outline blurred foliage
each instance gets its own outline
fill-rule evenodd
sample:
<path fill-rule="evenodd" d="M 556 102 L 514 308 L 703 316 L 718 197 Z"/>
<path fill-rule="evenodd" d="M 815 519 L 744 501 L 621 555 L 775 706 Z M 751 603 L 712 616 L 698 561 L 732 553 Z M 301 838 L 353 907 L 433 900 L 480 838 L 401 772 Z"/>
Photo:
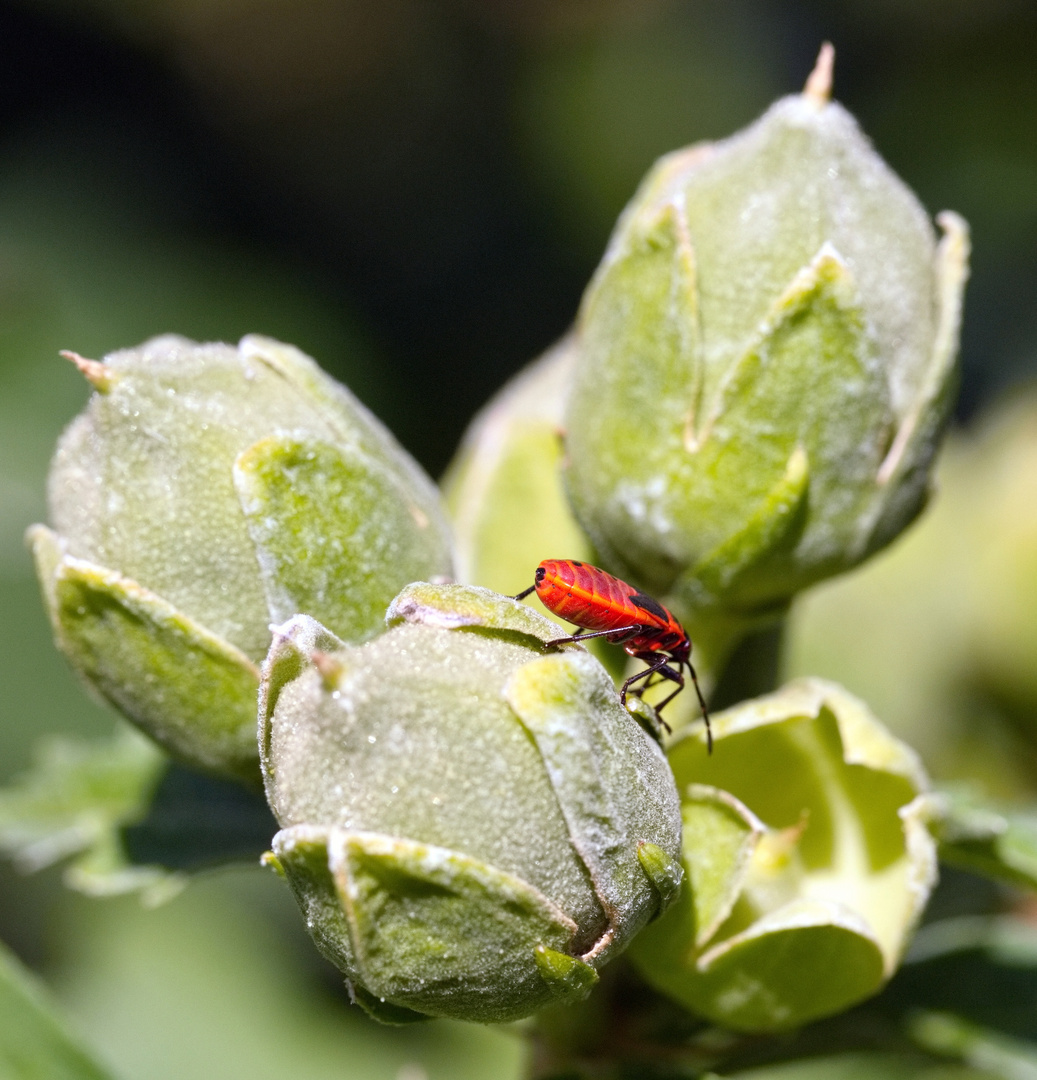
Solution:
<path fill-rule="evenodd" d="M 64 1025 L 57 1017 L 42 988 L 4 947 L 0 944 L 0 1074 L 9 1077 L 45 1076 L 49 1080 L 105 1080 L 108 1074 L 92 1061 L 64 1029 Z"/>
<path fill-rule="evenodd" d="M 85 697 L 53 647 L 20 533 L 43 514 L 43 478 L 56 435 L 86 398 L 81 379 L 55 356 L 60 347 L 95 356 L 163 331 L 233 341 L 254 330 L 294 342 L 342 377 L 433 470 L 446 462 L 471 414 L 511 372 L 565 331 L 616 214 L 655 155 L 679 145 L 724 134 L 756 115 L 776 93 L 799 87 L 823 37 L 839 48 L 836 96 L 854 112 L 892 166 L 934 211 L 952 205 L 973 224 L 973 273 L 965 321 L 963 418 L 1037 366 L 1037 139 L 1037 9 L 1025 0 L 777 0 L 327 0 L 301 6 L 285 0 L 155 1 L 7 0 L 0 4 L 0 580 L 0 777 L 22 771 L 41 732 L 108 733 L 112 717 Z M 58 894 L 57 875 L 24 880 L 0 866 L 0 935 L 47 970 L 62 1002 L 121 1075 L 143 1079 L 200 1075 L 502 1080 L 519 1074 L 519 1047 L 508 1035 L 443 1023 L 388 1035 L 345 1006 L 333 974 L 318 964 L 280 885 L 249 873 L 213 876 L 155 913 L 127 898 L 100 905 Z M 877 562 L 801 602 L 788 651 L 790 670 L 837 678 L 919 750 L 938 777 L 971 779 L 1007 801 L 1026 801 L 1037 780 L 1027 715 L 992 691 L 991 669 L 978 670 L 973 586 L 998 519 L 986 515 L 998 448 L 983 471 L 967 439 L 956 441 L 943 465 L 943 492 L 918 528 Z M 905 966 L 880 998 L 771 1052 L 812 1054 L 810 1061 L 765 1066 L 766 1048 L 740 1066 L 743 1080 L 903 1078 L 933 1080 L 1032 1075 L 1029 1052 L 1001 1038 L 1037 1041 L 1037 971 L 1032 952 L 961 936 L 953 948 Z M 968 917 L 1021 903 L 950 874 L 930 910 Z M 915 1026 L 912 1045 L 898 1019 L 917 1006 L 1002 1034 Z M 834 1057 L 833 1030 L 855 1050 Z"/>
<path fill-rule="evenodd" d="M 148 912 L 131 897 L 99 903 L 69 895 L 62 903 L 58 924 L 65 947 L 49 971 L 51 984 L 67 1012 L 104 1052 L 119 1076 L 134 1080 L 172 1080 L 208 1076 L 228 1080 L 273 1080 L 288 1076 L 302 1080 L 482 1080 L 487 1077 L 511 1080 L 519 1075 L 523 1051 L 520 1040 L 506 1032 L 448 1022 L 397 1029 L 382 1028 L 353 1008 L 336 972 L 315 955 L 287 891 L 275 877 L 247 871 L 203 879 L 171 904 Z"/>
<path fill-rule="evenodd" d="M 891 549 L 861 570 L 811 592 L 796 605 L 788 646 L 788 666 L 793 673 L 823 674 L 866 696 L 876 713 L 920 752 L 938 779 L 972 781 L 993 797 L 1024 799 L 1037 791 L 1037 687 L 1032 680 L 1037 644 L 1037 543 L 1034 450 L 1037 425 L 1037 390 L 1031 388 L 993 410 L 972 432 L 953 435 L 940 463 L 938 496 L 921 522 Z"/>

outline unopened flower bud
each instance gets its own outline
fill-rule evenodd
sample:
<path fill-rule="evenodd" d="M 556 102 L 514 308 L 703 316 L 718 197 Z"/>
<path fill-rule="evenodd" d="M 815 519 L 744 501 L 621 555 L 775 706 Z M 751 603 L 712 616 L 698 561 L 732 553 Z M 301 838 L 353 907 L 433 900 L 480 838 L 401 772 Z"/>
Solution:
<path fill-rule="evenodd" d="M 597 970 L 680 891 L 680 810 L 671 774 L 659 746 L 620 705 L 614 685 L 598 662 L 576 644 L 544 651 L 558 627 L 526 606 L 485 589 L 417 583 L 406 588 L 390 607 L 388 632 L 360 646 L 345 647 L 313 620 L 301 615 L 278 629 L 265 669 L 260 708 L 260 739 L 268 799 L 281 826 L 268 861 L 286 876 L 318 946 L 345 974 L 355 999 L 377 1017 L 392 1022 L 432 1015 L 490 1022 L 516 1019 L 556 1001 L 580 998 L 597 982 Z"/>
<path fill-rule="evenodd" d="M 95 362 L 72 357 L 96 390 L 84 412 L 65 430 L 52 466 L 49 485 L 51 529 L 36 525 L 29 533 L 58 644 L 90 685 L 177 757 L 197 766 L 259 782 L 254 713 L 261 661 L 270 645 L 270 625 L 306 610 L 347 640 L 360 641 L 380 631 L 386 605 L 405 582 L 451 572 L 448 532 L 432 484 L 372 415 L 347 391 L 296 349 L 261 337 L 246 337 L 238 346 L 200 345 L 170 335 Z"/>
<path fill-rule="evenodd" d="M 622 218 L 584 300 L 579 325 L 578 361 L 567 414 L 568 489 L 575 510 L 607 567 L 689 612 L 720 609 L 749 614 L 780 608 L 805 585 L 853 566 L 895 537 L 925 505 L 930 466 L 952 399 L 960 311 L 968 250 L 966 226 L 955 214 L 940 214 L 940 242 L 918 200 L 879 157 L 848 112 L 830 100 L 824 63 L 801 94 L 782 99 L 748 129 L 726 140 L 673 153 L 656 164 Z"/>

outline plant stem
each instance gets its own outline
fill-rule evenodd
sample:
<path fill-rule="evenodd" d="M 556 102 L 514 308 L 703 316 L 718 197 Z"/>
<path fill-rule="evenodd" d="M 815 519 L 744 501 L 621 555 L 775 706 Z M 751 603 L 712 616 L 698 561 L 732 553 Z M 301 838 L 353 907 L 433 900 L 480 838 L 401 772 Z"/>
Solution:
<path fill-rule="evenodd" d="M 748 633 L 732 651 L 717 679 L 710 701 L 711 711 L 717 711 L 776 689 L 780 680 L 786 621 L 784 617 L 779 621 Z"/>

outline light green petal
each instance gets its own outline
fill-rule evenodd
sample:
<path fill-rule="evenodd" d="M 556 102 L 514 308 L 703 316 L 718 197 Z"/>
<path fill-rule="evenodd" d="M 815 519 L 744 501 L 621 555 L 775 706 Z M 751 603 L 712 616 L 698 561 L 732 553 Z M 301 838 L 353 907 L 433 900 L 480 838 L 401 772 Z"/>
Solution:
<path fill-rule="evenodd" d="M 673 964 L 674 957 L 679 957 L 682 964 L 694 965 L 696 951 L 707 944 L 729 915 L 744 886 L 752 857 L 766 828 L 743 804 L 726 792 L 705 785 L 693 784 L 683 793 L 682 806 L 686 884 L 678 901 L 665 917 L 645 929 L 633 945 L 632 953 L 639 965 L 648 970 L 660 971 Z"/>
<path fill-rule="evenodd" d="M 935 812 L 923 769 L 913 752 L 888 733 L 859 700 L 833 684 L 808 678 L 714 716 L 715 753 L 709 756 L 698 731 L 677 737 L 669 756 L 679 788 L 684 794 L 684 858 L 694 900 L 682 899 L 666 917 L 643 933 L 632 953 L 649 982 L 695 1011 L 728 1026 L 761 1030 L 792 1026 L 837 1011 L 878 991 L 895 969 L 936 879 L 935 845 L 928 828 Z"/>
<path fill-rule="evenodd" d="M 883 980 L 884 964 L 882 951 L 865 923 L 850 910 L 831 903 L 802 900 L 785 906 L 756 921 L 748 930 L 724 942 L 700 957 L 697 963 L 699 978 L 671 987 L 671 992 L 693 1010 L 729 1027 L 752 1031 L 775 1030 L 796 1026 L 816 1018 L 838 1012 L 875 992 Z"/>

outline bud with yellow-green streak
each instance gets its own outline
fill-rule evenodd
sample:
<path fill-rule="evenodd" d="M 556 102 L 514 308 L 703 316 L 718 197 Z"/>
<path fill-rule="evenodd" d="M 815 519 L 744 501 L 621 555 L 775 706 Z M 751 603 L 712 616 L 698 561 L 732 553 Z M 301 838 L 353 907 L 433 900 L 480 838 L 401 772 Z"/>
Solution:
<path fill-rule="evenodd" d="M 49 501 L 52 528 L 34 526 L 29 535 L 57 643 L 89 684 L 175 756 L 195 766 L 259 783 L 254 717 L 260 665 L 271 641 L 270 626 L 302 611 L 314 614 L 346 641 L 361 641 L 380 631 L 387 602 L 411 579 L 451 573 L 450 540 L 434 486 L 376 419 L 347 390 L 296 349 L 259 336 L 245 337 L 237 347 L 166 336 L 95 362 L 71 356 L 95 388 L 88 406 L 63 434 L 50 472 Z"/>
<path fill-rule="evenodd" d="M 928 495 L 929 469 L 952 399 L 960 310 L 968 253 L 966 225 L 951 212 L 939 215 L 940 241 L 920 203 L 876 153 L 848 112 L 829 100 L 830 52 L 825 51 L 803 94 L 782 99 L 748 129 L 726 140 L 673 153 L 656 164 L 620 221 L 580 310 L 578 358 L 566 417 L 569 492 L 574 510 L 607 567 L 675 605 L 693 624 L 695 613 L 714 612 L 750 616 L 781 608 L 804 586 L 854 565 L 893 539 L 919 513 Z"/>
<path fill-rule="evenodd" d="M 410 584 L 389 607 L 387 632 L 363 645 L 347 647 L 311 618 L 299 616 L 278 629 L 264 672 L 259 736 L 268 800 L 281 826 L 267 861 L 287 878 L 319 949 L 345 973 L 355 999 L 376 1017 L 393 1023 L 439 1015 L 488 1022 L 518 1019 L 548 1004 L 582 998 L 597 981 L 597 971 L 680 891 L 680 808 L 671 773 L 660 747 L 622 707 L 605 669 L 577 644 L 545 649 L 558 626 L 510 598 L 477 587 Z"/>

